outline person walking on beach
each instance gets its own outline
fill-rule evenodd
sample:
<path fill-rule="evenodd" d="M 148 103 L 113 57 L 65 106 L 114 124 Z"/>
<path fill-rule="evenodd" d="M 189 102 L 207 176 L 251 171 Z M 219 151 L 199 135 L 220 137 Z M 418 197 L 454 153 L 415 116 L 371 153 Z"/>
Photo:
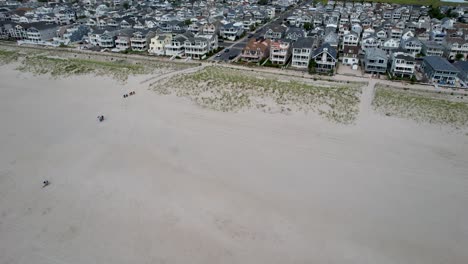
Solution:
<path fill-rule="evenodd" d="M 43 181 L 43 188 L 49 185 L 51 183 L 47 180 Z"/>

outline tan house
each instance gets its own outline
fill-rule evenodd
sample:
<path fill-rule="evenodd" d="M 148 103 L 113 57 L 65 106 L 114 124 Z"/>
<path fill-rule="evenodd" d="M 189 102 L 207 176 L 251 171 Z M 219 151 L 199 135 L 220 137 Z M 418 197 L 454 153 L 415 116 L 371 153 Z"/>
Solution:
<path fill-rule="evenodd" d="M 171 44 L 172 40 L 172 34 L 168 33 L 162 33 L 164 34 L 159 34 L 152 38 L 151 38 L 148 51 L 150 54 L 159 55 L 163 56 L 166 55 L 165 49 L 166 45 L 167 45 Z"/>
<path fill-rule="evenodd" d="M 241 60 L 249 62 L 257 62 L 261 61 L 261 60 L 269 57 L 270 48 L 271 40 L 261 38 L 257 39 L 251 38 L 244 48 L 241 53 Z"/>

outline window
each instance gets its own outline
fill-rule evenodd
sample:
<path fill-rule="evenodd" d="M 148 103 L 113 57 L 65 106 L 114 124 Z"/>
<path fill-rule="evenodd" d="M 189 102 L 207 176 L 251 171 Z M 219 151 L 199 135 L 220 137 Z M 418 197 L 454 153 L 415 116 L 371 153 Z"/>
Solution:
<path fill-rule="evenodd" d="M 383 61 L 382 59 L 378 61 L 378 63 L 383 64 L 384 63 L 384 59 Z"/>

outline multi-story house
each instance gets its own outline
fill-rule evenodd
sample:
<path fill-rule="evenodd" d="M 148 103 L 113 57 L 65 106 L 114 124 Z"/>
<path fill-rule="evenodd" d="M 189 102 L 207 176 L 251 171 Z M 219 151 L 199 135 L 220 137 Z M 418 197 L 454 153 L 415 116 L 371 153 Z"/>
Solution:
<path fill-rule="evenodd" d="M 375 34 L 368 36 L 367 37 L 362 39 L 361 44 L 361 48 L 363 52 L 365 52 L 369 49 L 373 48 L 377 48 L 379 47 L 381 43 L 379 39 Z"/>
<path fill-rule="evenodd" d="M 327 43 L 328 44 L 332 47 L 336 49 L 338 49 L 339 42 L 339 38 L 337 34 L 334 32 L 329 32 L 329 33 L 325 35 L 323 39 L 323 43 Z"/>
<path fill-rule="evenodd" d="M 344 46 L 343 51 L 343 55 L 341 59 L 342 63 L 345 65 L 358 65 L 359 63 L 359 47 L 357 46 Z"/>
<path fill-rule="evenodd" d="M 337 54 L 337 50 L 333 47 L 331 46 L 327 43 L 323 44 L 319 47 L 320 48 L 315 49 L 312 55 L 312 59 L 313 59 L 316 65 L 315 70 L 319 73 L 323 73 L 328 72 L 332 73 L 335 70 L 337 61 L 338 59 Z"/>
<path fill-rule="evenodd" d="M 179 34 L 172 38 L 171 43 L 165 46 L 165 52 L 167 56 L 180 56 L 180 57 L 184 56 L 185 52 L 184 45 L 185 41 L 190 38 L 194 38 L 194 34 L 190 32 L 187 32 L 183 34 Z"/>
<path fill-rule="evenodd" d="M 151 38 L 155 36 L 155 33 L 151 31 L 135 31 L 130 39 L 131 45 L 131 49 L 134 51 L 146 51 L 148 48 L 150 41 Z"/>
<path fill-rule="evenodd" d="M 446 35 L 446 33 L 441 31 L 436 31 L 432 30 L 434 31 L 430 31 L 430 39 L 436 42 L 440 43 L 444 42 Z"/>
<path fill-rule="evenodd" d="M 444 56 L 445 48 L 443 45 L 434 41 L 422 41 L 422 48 L 421 52 L 422 52 L 424 56 Z"/>
<path fill-rule="evenodd" d="M 387 54 L 381 49 L 375 48 L 367 49 L 364 60 L 365 72 L 374 73 L 384 73 L 387 71 L 388 61 Z"/>
<path fill-rule="evenodd" d="M 444 58 L 437 56 L 425 56 L 421 65 L 421 68 L 424 74 L 431 82 L 436 83 L 442 85 L 454 85 L 456 81 L 459 70 L 451 64 Z"/>
<path fill-rule="evenodd" d="M 166 55 L 165 50 L 166 45 L 169 45 L 172 41 L 172 34 L 168 33 L 162 33 L 164 34 L 159 34 L 152 38 L 151 38 L 148 51 L 150 54 L 159 55 L 163 56 Z"/>
<path fill-rule="evenodd" d="M 390 39 L 385 40 L 380 47 L 383 50 L 388 54 L 389 54 L 393 51 L 399 48 L 400 46 L 400 42 L 398 39 L 388 38 Z"/>
<path fill-rule="evenodd" d="M 132 31 L 128 33 L 124 32 L 120 32 L 118 36 L 116 36 L 115 43 L 115 47 L 116 51 L 124 51 L 130 49 L 131 45 L 131 43 L 130 39 L 133 34 L 133 31 Z"/>
<path fill-rule="evenodd" d="M 285 36 L 286 39 L 294 41 L 298 40 L 300 38 L 306 37 L 306 33 L 303 28 L 289 27 L 286 31 Z"/>
<path fill-rule="evenodd" d="M 107 32 L 105 32 L 101 34 L 100 35 L 97 41 L 98 41 L 98 46 L 102 48 L 113 48 L 115 45 L 115 33 L 106 31 Z"/>
<path fill-rule="evenodd" d="M 202 34 L 219 34 L 219 25 L 215 23 L 207 23 L 202 26 L 201 31 Z"/>
<path fill-rule="evenodd" d="M 401 28 L 393 27 L 388 31 L 388 36 L 391 38 L 400 40 L 402 36 L 403 32 L 403 30 Z"/>
<path fill-rule="evenodd" d="M 413 37 L 406 40 L 402 40 L 401 43 L 401 47 L 414 56 L 421 53 L 422 48 L 422 44 L 420 40 L 416 38 Z"/>
<path fill-rule="evenodd" d="M 264 59 L 268 58 L 270 53 L 270 46 L 271 40 L 262 38 L 258 38 L 258 39 L 251 38 L 244 48 L 243 49 L 240 56 L 242 61 L 251 62 L 259 62 Z"/>
<path fill-rule="evenodd" d="M 204 57 L 210 50 L 210 47 L 208 39 L 202 37 L 194 36 L 196 37 L 186 39 L 184 43 L 185 55 L 185 56 L 190 57 L 194 59 L 200 59 Z"/>
<path fill-rule="evenodd" d="M 341 50 L 343 50 L 344 46 L 358 46 L 359 44 L 359 38 L 358 34 L 354 32 L 351 32 L 343 36 L 342 44 L 341 46 Z"/>
<path fill-rule="evenodd" d="M 88 34 L 90 28 L 85 25 L 77 25 L 72 27 L 67 28 L 64 34 L 63 35 L 64 42 L 67 44 L 69 43 L 73 43 L 77 42 L 82 41 L 84 37 Z"/>
<path fill-rule="evenodd" d="M 409 78 L 413 77 L 415 69 L 415 58 L 409 54 L 398 52 L 394 52 L 391 57 L 391 61 L 390 74 L 393 76 L 403 77 L 407 77 Z"/>
<path fill-rule="evenodd" d="M 463 38 L 451 38 L 447 37 L 443 43 L 443 44 L 446 48 L 446 52 L 445 56 L 450 60 L 454 60 L 457 58 L 457 54 L 461 54 L 462 55 L 462 59 L 467 59 L 468 51 L 468 41 L 467 41 Z"/>
<path fill-rule="evenodd" d="M 309 66 L 309 62 L 311 58 L 312 52 L 313 43 L 313 39 L 309 38 L 300 38 L 295 42 L 293 43 L 292 50 L 292 58 L 291 67 L 303 69 L 308 67 Z"/>
<path fill-rule="evenodd" d="M 270 26 L 266 31 L 264 37 L 266 38 L 264 39 L 278 40 L 284 37 L 287 29 L 287 27 L 282 25 L 273 25 L 275 26 Z"/>
<path fill-rule="evenodd" d="M 377 30 L 376 29 L 375 33 L 378 38 L 382 40 L 385 39 L 387 39 L 388 33 L 387 35 L 387 31 L 381 28 Z"/>
<path fill-rule="evenodd" d="M 244 29 L 243 28 L 242 23 L 227 23 L 229 24 L 222 25 L 220 28 L 220 34 L 222 38 L 228 39 L 232 41 L 236 40 L 238 38 L 244 33 Z"/>
<path fill-rule="evenodd" d="M 468 61 L 458 61 L 454 63 L 454 65 L 459 71 L 458 75 L 457 76 L 459 81 L 462 86 L 462 87 L 466 88 L 468 85 Z"/>
<path fill-rule="evenodd" d="M 54 24 L 47 24 L 43 22 L 36 22 L 38 23 L 33 23 L 29 25 L 28 29 L 26 31 L 27 37 L 27 41 L 30 43 L 38 44 L 42 44 L 56 36 L 56 34 L 58 26 Z"/>
<path fill-rule="evenodd" d="M 289 42 L 278 40 L 279 41 L 275 41 L 271 42 L 270 54 L 270 58 L 269 58 L 272 64 L 281 65 L 286 65 L 291 55 L 291 45 Z"/>

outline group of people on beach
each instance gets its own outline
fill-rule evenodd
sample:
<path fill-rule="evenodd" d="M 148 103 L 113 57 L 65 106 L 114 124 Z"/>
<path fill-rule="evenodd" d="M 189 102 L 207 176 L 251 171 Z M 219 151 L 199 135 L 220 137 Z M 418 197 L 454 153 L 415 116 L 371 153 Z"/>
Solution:
<path fill-rule="evenodd" d="M 97 118 L 99 122 L 103 122 L 105 118 L 104 115 L 100 115 L 98 116 L 97 117 Z M 128 96 L 135 95 L 135 91 L 131 91 L 130 93 L 126 94 L 123 95 L 124 98 L 127 98 Z M 51 183 L 47 180 L 43 181 L 43 188 L 49 185 Z"/>
<path fill-rule="evenodd" d="M 127 94 L 125 94 L 124 93 L 123 98 L 127 98 L 128 96 L 135 95 L 135 91 L 133 91 Z"/>

